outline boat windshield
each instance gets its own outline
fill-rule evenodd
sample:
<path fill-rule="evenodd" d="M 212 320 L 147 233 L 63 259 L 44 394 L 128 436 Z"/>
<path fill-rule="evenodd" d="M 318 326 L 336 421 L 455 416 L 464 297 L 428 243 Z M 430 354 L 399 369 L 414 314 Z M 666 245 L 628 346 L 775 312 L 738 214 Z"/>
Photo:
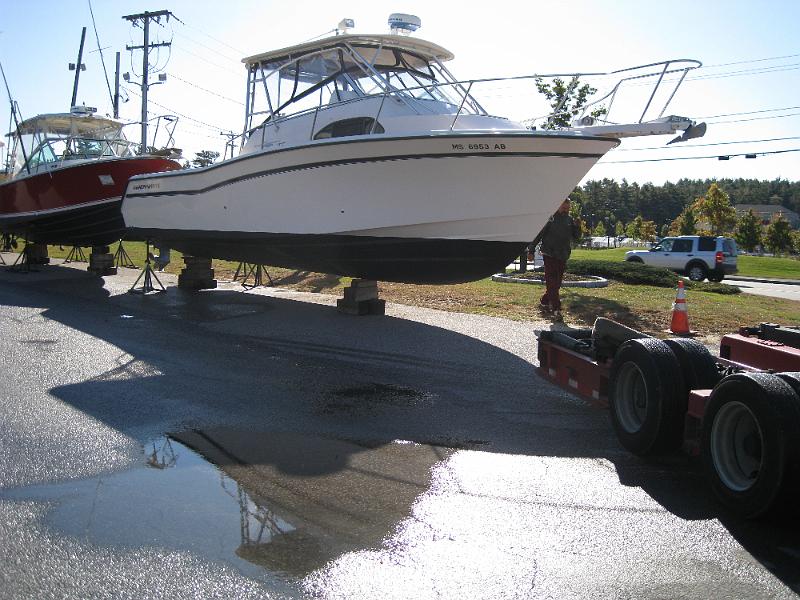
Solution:
<path fill-rule="evenodd" d="M 456 114 L 461 106 L 461 113 L 481 113 L 480 108 L 437 60 L 407 50 L 376 45 L 343 44 L 336 47 L 321 50 L 294 58 L 284 58 L 251 65 L 249 81 L 250 110 L 248 116 L 248 126 L 253 127 L 255 115 L 265 115 L 268 121 L 333 104 L 386 95 L 396 97 L 410 106 L 417 112 L 435 112 L 441 114 Z"/>
<path fill-rule="evenodd" d="M 68 161 L 82 161 L 103 158 L 125 157 L 134 155 L 133 144 L 125 139 L 120 126 L 96 128 L 78 127 L 61 128 L 44 126 L 36 130 L 25 129 L 22 135 L 15 136 L 14 162 L 13 173 L 18 173 L 22 171 L 38 171 L 59 166 Z"/>

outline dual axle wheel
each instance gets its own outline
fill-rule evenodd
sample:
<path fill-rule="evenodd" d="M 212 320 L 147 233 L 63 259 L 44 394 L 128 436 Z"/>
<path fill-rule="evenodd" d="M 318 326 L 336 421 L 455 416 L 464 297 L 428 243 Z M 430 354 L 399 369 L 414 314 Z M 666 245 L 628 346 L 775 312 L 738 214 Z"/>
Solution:
<path fill-rule="evenodd" d="M 703 345 L 691 340 L 679 339 L 663 341 L 651 338 L 629 340 L 621 345 L 614 358 L 611 374 L 609 394 L 612 424 L 622 445 L 634 454 L 645 455 L 677 449 L 681 445 L 689 392 L 694 389 L 713 389 L 706 408 L 700 442 L 704 466 L 714 492 L 727 506 L 746 517 L 756 517 L 778 506 L 800 480 L 800 373 L 737 373 L 721 379 L 714 359 Z"/>

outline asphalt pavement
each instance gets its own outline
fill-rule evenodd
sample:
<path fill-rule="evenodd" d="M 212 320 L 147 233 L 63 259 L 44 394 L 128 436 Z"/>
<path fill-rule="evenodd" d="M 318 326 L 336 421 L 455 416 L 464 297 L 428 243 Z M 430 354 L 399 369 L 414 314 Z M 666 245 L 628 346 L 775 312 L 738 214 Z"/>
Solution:
<path fill-rule="evenodd" d="M 333 296 L 265 287 L 247 292 L 234 283 L 194 294 L 175 288 L 175 276 L 162 275 L 168 292 L 148 297 L 126 293 L 139 273 L 121 268 L 120 275 L 98 279 L 78 263 L 43 267 L 38 273 L 16 274 L 0 269 L 0 598 L 795 598 L 800 588 L 800 529 L 795 521 L 746 522 L 725 513 L 709 494 L 697 464 L 681 455 L 642 460 L 625 453 L 614 437 L 607 414 L 537 377 L 534 329 L 552 327 L 548 322 L 520 322 L 389 304 L 386 316 L 351 317 L 337 313 Z"/>

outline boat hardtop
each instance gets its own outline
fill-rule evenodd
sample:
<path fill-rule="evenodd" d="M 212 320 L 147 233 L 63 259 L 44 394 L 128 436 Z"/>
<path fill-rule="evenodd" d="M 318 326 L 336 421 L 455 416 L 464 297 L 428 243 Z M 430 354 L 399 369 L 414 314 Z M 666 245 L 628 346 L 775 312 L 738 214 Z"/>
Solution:
<path fill-rule="evenodd" d="M 395 64 L 393 50 L 400 50 L 433 60 L 444 62 L 454 59 L 454 54 L 439 45 L 422 39 L 402 35 L 384 34 L 343 34 L 300 44 L 255 55 L 242 59 L 243 63 L 249 66 L 266 63 L 280 63 L 293 60 L 301 56 L 333 48 L 348 46 L 355 48 L 368 48 L 381 50 L 374 56 L 374 66 L 386 66 Z"/>
<path fill-rule="evenodd" d="M 68 113 L 61 113 L 41 114 L 21 122 L 16 130 L 22 135 L 40 133 L 47 133 L 61 135 L 75 135 L 117 133 L 123 127 L 124 123 L 120 121 L 105 117 L 99 117 L 89 113 L 81 113 L 72 112 Z M 15 135 L 12 131 L 8 136 Z"/>

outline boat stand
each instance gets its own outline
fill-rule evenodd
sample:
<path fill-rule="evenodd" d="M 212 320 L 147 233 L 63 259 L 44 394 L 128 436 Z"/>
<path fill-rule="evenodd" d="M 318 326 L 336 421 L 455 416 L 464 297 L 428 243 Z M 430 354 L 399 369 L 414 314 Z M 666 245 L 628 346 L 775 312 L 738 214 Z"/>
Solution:
<path fill-rule="evenodd" d="M 377 281 L 371 280 L 353 279 L 349 288 L 344 288 L 344 297 L 337 300 L 337 309 L 340 313 L 359 316 L 368 315 L 385 315 L 385 300 L 378 297 Z"/>
<path fill-rule="evenodd" d="M 72 262 L 88 262 L 81 246 L 73 246 L 67 255 L 64 260 L 64 264 Z"/>
<path fill-rule="evenodd" d="M 19 253 L 16 259 L 9 270 L 16 273 L 23 273 L 38 272 L 38 269 L 33 268 L 32 265 L 41 265 L 50 263 L 47 254 L 47 246 L 42 244 L 30 243 L 25 239 L 25 246 Z"/>
<path fill-rule="evenodd" d="M 16 247 L 16 241 L 11 234 L 2 234 L 2 245 L 0 248 L 0 252 L 13 252 Z M 0 253 L 0 264 L 5 265 L 7 264 Z"/>
<path fill-rule="evenodd" d="M 114 264 L 117 268 L 121 267 L 128 268 L 138 268 L 129 255 L 123 246 L 123 241 L 119 240 L 119 245 L 114 255 Z"/>
<path fill-rule="evenodd" d="M 150 261 L 150 242 L 146 240 L 146 257 L 145 264 L 140 274 L 128 292 L 131 293 L 146 295 L 150 293 L 161 293 L 167 291 L 156 275 Z M 136 287 L 142 279 L 142 286 L 139 288 Z M 154 279 L 158 285 L 158 289 L 153 283 Z"/>
<path fill-rule="evenodd" d="M 26 243 L 24 248 L 19 252 L 14 262 L 8 270 L 15 273 L 23 273 L 38 272 L 38 269 L 31 268 L 31 262 L 28 250 L 28 244 Z"/>
<path fill-rule="evenodd" d="M 238 265 L 232 281 L 236 281 L 241 277 L 242 281 L 241 286 L 246 289 L 252 289 L 256 287 L 267 287 L 263 280 L 265 274 L 270 286 L 274 286 L 274 283 L 265 266 L 260 264 L 251 264 L 243 262 Z M 248 283 L 251 277 L 253 278 L 253 283 Z"/>

